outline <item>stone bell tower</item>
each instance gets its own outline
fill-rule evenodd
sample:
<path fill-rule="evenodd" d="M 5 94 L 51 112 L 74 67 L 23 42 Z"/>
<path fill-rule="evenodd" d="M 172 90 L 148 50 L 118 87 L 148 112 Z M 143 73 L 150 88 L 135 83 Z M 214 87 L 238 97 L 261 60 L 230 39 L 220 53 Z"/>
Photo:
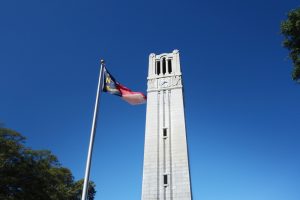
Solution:
<path fill-rule="evenodd" d="M 146 126 L 145 133 L 144 161 L 143 172 L 142 200 L 192 200 L 190 180 L 189 166 L 186 133 L 184 107 L 183 90 L 182 77 L 178 50 L 175 50 L 171 53 L 166 53 L 158 55 L 150 54 L 149 59 L 147 98 Z"/>

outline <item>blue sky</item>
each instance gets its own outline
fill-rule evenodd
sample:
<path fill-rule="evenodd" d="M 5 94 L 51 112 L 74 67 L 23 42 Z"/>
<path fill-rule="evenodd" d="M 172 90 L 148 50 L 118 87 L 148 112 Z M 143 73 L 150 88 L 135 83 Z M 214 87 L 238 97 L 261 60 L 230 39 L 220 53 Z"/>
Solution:
<path fill-rule="evenodd" d="M 299 115 L 300 85 L 291 81 L 291 62 L 287 59 L 288 52 L 281 46 L 280 24 L 290 9 L 299 7 L 299 1 L 294 0 L 280 1 L 232 1 L 140 1 L 136 0 L 124 1 L 57 1 L 19 1 L 11 0 L 0 2 L 0 120 L 7 127 L 17 130 L 28 138 L 27 144 L 35 149 L 49 149 L 58 157 L 62 164 L 72 170 L 76 179 L 83 178 L 95 98 L 100 58 L 104 58 L 110 71 L 118 81 L 136 91 L 146 91 L 146 80 L 149 54 L 170 52 L 174 49 L 180 49 L 185 92 L 186 122 L 189 146 L 193 196 L 195 200 L 300 200 L 300 156 Z M 91 179 L 96 182 L 97 190 L 96 200 L 127 200 L 140 199 L 141 193 L 145 116 L 145 106 L 131 106 L 114 95 L 103 94 L 101 98 L 100 113 L 92 166 Z"/>

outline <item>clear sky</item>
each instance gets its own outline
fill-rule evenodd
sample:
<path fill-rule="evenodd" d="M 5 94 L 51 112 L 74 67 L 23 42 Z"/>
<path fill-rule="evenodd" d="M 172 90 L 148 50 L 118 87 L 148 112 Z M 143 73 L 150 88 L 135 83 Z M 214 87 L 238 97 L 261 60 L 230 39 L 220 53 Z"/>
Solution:
<path fill-rule="evenodd" d="M 300 200 L 300 122 L 300 86 L 291 80 L 291 62 L 287 59 L 288 52 L 281 46 L 280 24 L 289 10 L 300 5 L 299 0 L 254 0 L 240 1 L 236 0 L 186 1 L 143 1 L 139 0 L 119 1 L 114 0 L 98 1 L 64 1 L 60 0 L 44 1 L 33 0 L 23 1 L 10 0 L 0 2 L 0 120 L 7 127 L 17 130 L 28 138 L 27 144 L 35 149 L 50 149 L 59 159 L 62 164 L 72 170 L 76 179 L 83 178 L 89 138 L 99 70 L 99 59 L 104 58 L 110 71 L 117 80 L 133 90 L 145 92 L 149 53 L 170 52 L 174 49 L 180 49 L 185 93 L 186 122 L 189 146 L 193 196 L 195 200 Z M 103 94 L 101 98 L 100 113 L 94 151 L 91 178 L 97 185 L 96 200 L 140 200 L 141 194 L 145 117 L 145 106 L 131 106 L 114 95 Z"/>

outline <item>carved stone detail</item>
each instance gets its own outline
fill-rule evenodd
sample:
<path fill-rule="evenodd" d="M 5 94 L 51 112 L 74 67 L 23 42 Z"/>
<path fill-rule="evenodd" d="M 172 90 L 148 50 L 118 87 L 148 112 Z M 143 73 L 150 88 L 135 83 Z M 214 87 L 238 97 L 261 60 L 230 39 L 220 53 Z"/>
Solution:
<path fill-rule="evenodd" d="M 149 79 L 147 85 L 149 90 L 150 89 L 156 89 L 157 88 L 156 81 L 157 83 L 156 79 Z"/>
<path fill-rule="evenodd" d="M 174 76 L 164 77 L 158 78 L 148 79 L 147 86 L 148 86 L 148 90 L 164 89 L 178 87 L 182 87 L 182 80 L 181 75 L 178 75 Z"/>
<path fill-rule="evenodd" d="M 173 87 L 182 86 L 182 80 L 181 76 L 173 76 L 172 79 L 172 85 Z"/>

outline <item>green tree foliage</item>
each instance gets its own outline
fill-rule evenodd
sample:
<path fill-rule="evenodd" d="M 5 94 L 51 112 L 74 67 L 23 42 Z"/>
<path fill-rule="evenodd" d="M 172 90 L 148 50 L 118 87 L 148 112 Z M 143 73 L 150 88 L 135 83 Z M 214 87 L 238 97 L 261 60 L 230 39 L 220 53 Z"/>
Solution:
<path fill-rule="evenodd" d="M 292 75 L 293 80 L 299 81 L 300 79 L 300 8 L 297 8 L 297 9 L 290 11 L 286 20 L 281 23 L 281 32 L 285 37 L 283 44 L 290 52 L 289 51 L 289 56 L 292 60 L 294 65 L 294 69 Z"/>
<path fill-rule="evenodd" d="M 0 199 L 11 200 L 80 200 L 83 182 L 83 180 L 75 181 L 70 170 L 62 166 L 54 155 L 49 151 L 45 150 L 39 151 L 28 148 L 24 146 L 25 139 L 22 135 L 12 130 L 0 127 Z M 89 186 L 88 199 L 93 200 L 96 192 L 94 183 L 90 182 Z"/>
<path fill-rule="evenodd" d="M 84 179 L 82 179 L 78 181 L 73 184 L 72 191 L 71 190 L 72 196 L 74 200 L 81 199 L 83 185 Z M 89 183 L 88 199 L 94 199 L 95 193 L 96 193 L 95 188 L 95 184 L 92 182 Z"/>

